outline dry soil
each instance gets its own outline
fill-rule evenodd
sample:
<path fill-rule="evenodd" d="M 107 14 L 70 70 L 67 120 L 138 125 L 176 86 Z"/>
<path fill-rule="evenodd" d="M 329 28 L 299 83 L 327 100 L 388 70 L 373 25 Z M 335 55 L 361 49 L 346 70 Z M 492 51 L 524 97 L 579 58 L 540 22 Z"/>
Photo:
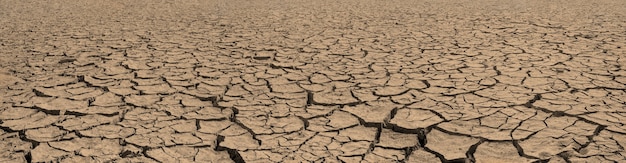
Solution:
<path fill-rule="evenodd" d="M 0 0 L 0 162 L 327 162 L 543 162 L 558 163 L 581 162 L 626 162 L 626 0 L 570 0 L 393 0 L 385 1 L 363 0 L 100 0 Z"/>

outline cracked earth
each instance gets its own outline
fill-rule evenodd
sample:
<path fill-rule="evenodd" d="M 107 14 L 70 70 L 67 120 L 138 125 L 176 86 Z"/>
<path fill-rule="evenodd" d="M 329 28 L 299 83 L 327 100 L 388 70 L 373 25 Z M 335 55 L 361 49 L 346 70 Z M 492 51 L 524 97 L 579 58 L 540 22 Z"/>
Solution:
<path fill-rule="evenodd" d="M 558 163 L 581 162 L 626 162 L 626 47 L 626 1 L 615 0 L 585 1 L 494 0 L 462 1 L 403 0 L 379 2 L 371 0 L 267 1 L 203 1 L 187 0 L 165 1 L 63 1 L 4 0 L 0 5 L 0 140 L 0 162 L 378 162 L 543 162 Z"/>

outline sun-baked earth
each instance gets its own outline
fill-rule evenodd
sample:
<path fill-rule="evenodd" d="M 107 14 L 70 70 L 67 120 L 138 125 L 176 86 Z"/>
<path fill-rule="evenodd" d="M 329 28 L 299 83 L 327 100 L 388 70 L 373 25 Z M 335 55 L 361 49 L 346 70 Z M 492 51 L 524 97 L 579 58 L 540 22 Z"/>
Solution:
<path fill-rule="evenodd" d="M 500 162 L 548 162 L 553 163 L 586 162 L 626 162 L 626 0 L 575 1 L 515 0 L 317 0 L 313 1 L 299 0 L 90 0 L 82 1 L 60 0 L 1 0 L 0 8 L 0 162 L 334 162 Z"/>

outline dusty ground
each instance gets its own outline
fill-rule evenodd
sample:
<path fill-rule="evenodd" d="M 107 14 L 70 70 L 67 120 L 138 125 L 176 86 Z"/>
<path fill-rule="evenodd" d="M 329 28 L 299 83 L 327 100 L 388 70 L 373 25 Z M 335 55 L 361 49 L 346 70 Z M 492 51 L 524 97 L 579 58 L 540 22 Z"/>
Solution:
<path fill-rule="evenodd" d="M 412 0 L 395 1 L 353 0 L 342 1 L 322 0 L 229 1 L 173 0 L 105 0 L 71 1 L 2 0 L 0 4 L 0 98 L 0 162 L 354 162 L 599 162 L 626 162 L 626 21 L 626 1 L 618 0 L 583 1 L 505 0 L 452 1 Z"/>

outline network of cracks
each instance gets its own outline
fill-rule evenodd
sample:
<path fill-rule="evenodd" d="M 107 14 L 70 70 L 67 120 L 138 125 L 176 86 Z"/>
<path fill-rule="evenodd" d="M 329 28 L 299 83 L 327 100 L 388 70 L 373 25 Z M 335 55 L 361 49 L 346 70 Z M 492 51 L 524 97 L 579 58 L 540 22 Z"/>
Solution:
<path fill-rule="evenodd" d="M 525 21 L 508 18 L 475 18 L 470 15 L 438 14 L 402 15 L 410 12 L 380 10 L 382 17 L 352 10 L 343 14 L 328 14 L 293 4 L 289 10 L 248 14 L 232 11 L 237 14 L 176 21 L 175 17 L 146 21 L 147 25 L 126 29 L 127 25 L 69 30 L 46 26 L 31 30 L 0 33 L 12 39 L 1 40 L 0 52 L 15 54 L 17 60 L 1 64 L 7 71 L 2 76 L 0 115 L 0 162 L 622 162 L 626 161 L 626 69 L 624 33 L 615 27 L 626 23 L 608 20 L 595 24 L 601 31 L 571 24 L 556 25 L 548 20 Z M 384 16 L 406 18 L 392 21 Z M 339 11 L 340 5 L 327 9 Z"/>

